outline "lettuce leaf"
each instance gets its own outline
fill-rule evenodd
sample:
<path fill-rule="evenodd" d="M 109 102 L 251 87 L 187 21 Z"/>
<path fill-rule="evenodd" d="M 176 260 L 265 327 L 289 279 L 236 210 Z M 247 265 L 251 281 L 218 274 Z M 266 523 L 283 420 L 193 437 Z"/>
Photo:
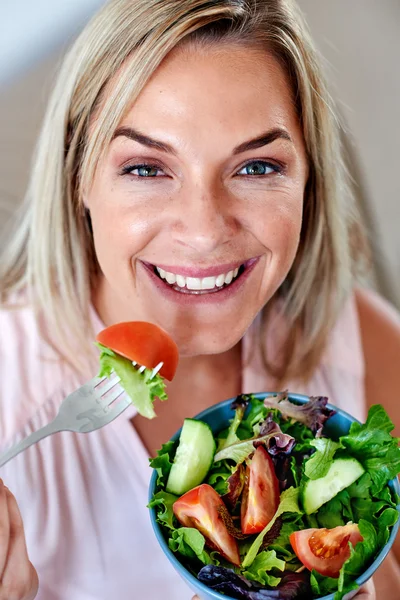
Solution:
<path fill-rule="evenodd" d="M 211 563 L 210 558 L 208 554 L 205 550 L 205 538 L 196 528 L 181 527 L 173 531 L 168 541 L 169 548 L 175 553 L 179 553 L 184 556 L 191 559 L 196 558 L 206 565 Z"/>
<path fill-rule="evenodd" d="M 243 394 L 241 394 L 233 401 L 230 408 L 235 410 L 235 414 L 234 418 L 231 423 L 228 430 L 226 439 L 220 439 L 218 449 L 220 450 L 235 443 L 239 441 L 239 438 L 236 433 L 244 417 L 245 412 L 247 407 L 249 403 L 250 397 Z"/>
<path fill-rule="evenodd" d="M 175 523 L 175 519 L 173 511 L 173 506 L 174 502 L 179 498 L 174 495 L 164 491 L 161 491 L 155 494 L 154 494 L 152 499 L 148 505 L 148 508 L 156 507 L 157 521 L 162 525 L 168 528 L 173 530 L 176 528 Z"/>
<path fill-rule="evenodd" d="M 370 475 L 372 483 L 371 494 L 375 495 L 382 491 L 386 484 L 400 472 L 400 456 L 399 439 L 392 436 L 390 432 L 394 429 L 394 425 L 381 405 L 373 405 L 369 410 L 366 424 L 361 424 L 356 422 L 352 423 L 349 433 L 345 436 L 341 436 L 339 440 L 352 456 L 358 459 Z"/>
<path fill-rule="evenodd" d="M 157 373 L 152 379 L 152 369 L 145 369 L 142 374 L 133 365 L 131 361 L 117 354 L 108 348 L 99 344 L 97 344 L 101 350 L 100 359 L 100 368 L 99 377 L 109 377 L 113 371 L 117 374 L 120 379 L 120 384 L 128 395 L 139 414 L 150 419 L 154 418 L 156 414 L 153 407 L 154 400 L 158 398 L 163 401 L 167 399 L 165 388 L 165 383 L 162 377 Z"/>
<path fill-rule="evenodd" d="M 310 598 L 310 593 L 309 576 L 307 572 L 297 573 L 287 572 L 283 573 L 281 581 L 276 587 L 269 589 L 252 583 L 242 576 L 234 572 L 231 568 L 217 567 L 213 565 L 207 565 L 201 569 L 198 575 L 198 579 L 213 590 L 227 595 L 231 598 L 235 598 L 239 600 L 290 600 Z"/>
<path fill-rule="evenodd" d="M 326 407 L 328 401 L 328 397 L 310 397 L 309 401 L 301 405 L 297 405 L 289 400 L 286 392 L 273 396 L 265 398 L 264 403 L 266 407 L 273 408 L 279 410 L 284 417 L 289 419 L 294 419 L 310 428 L 315 434 L 321 430 L 327 419 L 334 415 L 335 411 Z"/>
<path fill-rule="evenodd" d="M 343 447 L 341 443 L 335 442 L 328 438 L 317 438 L 310 441 L 310 444 L 316 448 L 316 452 L 305 462 L 305 475 L 310 479 L 317 479 L 325 476 L 329 470 L 331 464 L 333 460 L 334 455 L 339 448 Z"/>
<path fill-rule="evenodd" d="M 299 495 L 299 489 L 291 487 L 283 492 L 280 497 L 280 503 L 276 512 L 272 519 L 260 533 L 253 542 L 248 551 L 242 563 L 242 567 L 249 567 L 255 559 L 262 545 L 264 537 L 271 528 L 279 516 L 284 513 L 302 513 L 298 503 Z"/>
<path fill-rule="evenodd" d="M 161 449 L 157 452 L 157 456 L 149 459 L 150 466 L 158 472 L 157 486 L 164 488 L 167 482 L 168 476 L 170 471 L 172 467 L 173 459 L 175 452 L 175 443 L 172 441 L 170 441 L 162 445 Z"/>
<path fill-rule="evenodd" d="M 241 423 L 238 432 L 238 438 L 243 439 L 248 438 L 258 434 L 258 430 L 260 423 L 264 421 L 267 415 L 270 411 L 266 408 L 263 401 L 258 399 L 251 395 L 249 396 L 249 405 L 246 416 Z"/>
<path fill-rule="evenodd" d="M 237 439 L 237 441 L 228 446 L 224 447 L 215 454 L 214 458 L 214 462 L 229 459 L 239 463 L 243 462 L 255 449 L 258 446 L 263 444 L 266 446 L 269 453 L 274 455 L 280 453 L 290 453 L 295 442 L 293 437 L 282 432 L 278 424 L 273 421 L 272 418 L 266 418 L 260 428 L 259 435 L 251 438 L 243 440 Z"/>
<path fill-rule="evenodd" d="M 263 585 L 267 585 L 273 587 L 277 586 L 280 582 L 282 578 L 273 576 L 268 572 L 273 569 L 277 569 L 280 571 L 284 571 L 286 562 L 277 558 L 275 550 L 271 550 L 269 551 L 263 551 L 258 554 L 249 568 L 242 573 L 248 580 L 257 582 Z"/>

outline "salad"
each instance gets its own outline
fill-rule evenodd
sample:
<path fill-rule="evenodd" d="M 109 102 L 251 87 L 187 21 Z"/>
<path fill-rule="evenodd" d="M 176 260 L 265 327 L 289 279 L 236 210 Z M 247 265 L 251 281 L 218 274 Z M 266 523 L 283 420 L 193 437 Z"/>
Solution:
<path fill-rule="evenodd" d="M 118 376 L 120 385 L 128 395 L 139 414 L 150 419 L 155 418 L 154 403 L 156 398 L 162 401 L 167 399 L 164 379 L 172 380 L 175 374 L 179 357 L 177 345 L 165 331 L 156 325 L 148 322 L 136 321 L 132 322 L 121 322 L 104 329 L 96 337 L 97 345 L 100 350 L 100 366 L 99 377 L 111 377 L 114 373 Z"/>
<path fill-rule="evenodd" d="M 365 571 L 388 541 L 391 529 L 398 519 L 397 496 L 387 483 L 400 473 L 400 450 L 397 439 L 391 435 L 394 425 L 381 405 L 370 407 L 366 424 L 352 423 L 348 434 L 332 440 L 324 434 L 324 424 L 336 412 L 327 407 L 327 398 L 317 397 L 302 405 L 295 405 L 284 392 L 261 400 L 252 395 L 239 395 L 233 403 L 234 416 L 228 427 L 214 434 L 206 423 L 191 418 L 184 421 L 179 440 L 165 443 L 150 463 L 157 472 L 156 490 L 149 504 L 154 510 L 170 549 L 190 572 L 209 587 L 231 598 L 247 600 L 285 600 L 318 598 L 333 593 L 336 600 L 357 587 L 355 579 Z"/>

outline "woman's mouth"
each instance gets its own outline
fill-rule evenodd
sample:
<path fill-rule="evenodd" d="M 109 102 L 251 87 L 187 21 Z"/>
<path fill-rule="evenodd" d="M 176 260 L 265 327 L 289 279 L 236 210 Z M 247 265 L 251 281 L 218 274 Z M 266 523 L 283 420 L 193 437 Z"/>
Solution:
<path fill-rule="evenodd" d="M 239 266 L 216 275 L 210 275 L 203 277 L 194 277 L 168 271 L 160 267 L 153 265 L 154 273 L 174 290 L 181 293 L 199 295 L 204 294 L 208 294 L 220 291 L 228 287 L 240 277 L 246 268 L 246 262 Z"/>
<path fill-rule="evenodd" d="M 140 260 L 139 262 L 144 268 L 153 283 L 165 300 L 187 306 L 202 304 L 220 304 L 236 297 L 245 284 L 253 270 L 259 261 L 260 256 L 249 259 L 206 267 L 202 266 L 189 265 L 183 266 L 151 263 Z"/>

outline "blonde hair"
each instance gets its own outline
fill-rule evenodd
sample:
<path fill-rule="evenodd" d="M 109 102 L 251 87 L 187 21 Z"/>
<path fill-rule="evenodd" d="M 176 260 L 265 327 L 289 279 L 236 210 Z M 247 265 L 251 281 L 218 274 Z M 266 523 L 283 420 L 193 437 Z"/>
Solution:
<path fill-rule="evenodd" d="M 268 315 L 278 296 L 290 328 L 283 359 L 278 365 L 265 356 L 266 365 L 279 378 L 308 377 L 317 365 L 331 329 L 352 286 L 355 265 L 362 253 L 363 238 L 353 200 L 348 188 L 339 142 L 338 127 L 308 31 L 298 7 L 290 0 L 111 0 L 97 15 L 79 37 L 65 59 L 49 105 L 38 144 L 30 181 L 23 209 L 23 217 L 2 258 L 0 278 L 1 301 L 5 303 L 22 291 L 39 314 L 45 314 L 53 342 L 64 357 L 78 370 L 85 369 L 83 357 L 93 354 L 89 311 L 91 288 L 98 270 L 90 226 L 82 201 L 82 191 L 91 185 L 98 163 L 122 118 L 162 60 L 177 45 L 189 41 L 205 44 L 238 43 L 251 46 L 262 45 L 280 61 L 290 79 L 309 158 L 310 174 L 306 189 L 302 233 L 296 260 L 282 288 L 264 310 L 264 324 L 268 323 Z M 118 72 L 115 83 L 105 95 L 105 87 Z"/>

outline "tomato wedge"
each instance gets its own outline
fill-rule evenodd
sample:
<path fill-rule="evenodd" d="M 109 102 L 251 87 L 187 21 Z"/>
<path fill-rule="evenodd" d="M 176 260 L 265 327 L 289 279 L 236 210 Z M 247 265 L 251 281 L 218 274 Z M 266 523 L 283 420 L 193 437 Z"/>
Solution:
<path fill-rule="evenodd" d="M 183 495 L 174 503 L 173 508 L 174 514 L 182 525 L 186 527 L 194 527 L 200 531 L 204 536 L 209 547 L 217 551 L 230 562 L 237 566 L 240 566 L 240 557 L 238 547 L 236 540 L 229 532 L 218 509 L 226 510 L 225 505 L 218 493 L 209 484 L 201 484 Z"/>
<path fill-rule="evenodd" d="M 332 529 L 320 528 L 322 529 L 313 528 L 295 532 L 290 535 L 290 542 L 296 555 L 305 567 L 311 571 L 314 569 L 322 575 L 338 579 L 340 570 L 344 563 L 350 556 L 350 551 L 349 542 L 354 546 L 363 539 L 361 535 L 357 523 L 344 526 L 339 526 Z"/>
<path fill-rule="evenodd" d="M 153 323 L 137 321 L 131 322 L 122 322 L 111 326 L 101 331 L 96 338 L 97 342 L 109 348 L 115 352 L 150 369 L 156 367 L 160 362 L 164 363 L 159 372 L 162 376 L 171 381 L 173 378 L 177 367 L 179 355 L 177 345 L 165 331 Z"/>
<path fill-rule="evenodd" d="M 279 482 L 275 474 L 274 467 L 272 460 L 268 453 L 263 446 L 259 446 L 254 453 L 251 463 L 247 466 L 246 475 L 246 481 L 242 496 L 241 511 L 241 529 L 244 534 L 255 534 L 261 532 L 264 527 L 271 521 L 278 507 L 280 498 L 279 489 Z"/>

